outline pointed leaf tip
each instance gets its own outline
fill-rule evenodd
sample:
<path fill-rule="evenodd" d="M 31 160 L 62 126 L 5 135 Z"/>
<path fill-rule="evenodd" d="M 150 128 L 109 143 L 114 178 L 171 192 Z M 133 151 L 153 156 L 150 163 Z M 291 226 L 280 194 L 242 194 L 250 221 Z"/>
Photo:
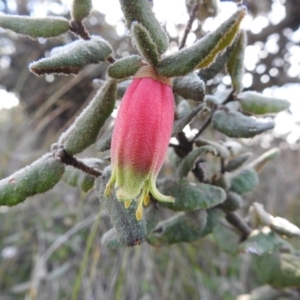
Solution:
<path fill-rule="evenodd" d="M 133 22 L 131 26 L 131 30 L 133 41 L 137 48 L 144 58 L 150 65 L 155 66 L 159 63 L 159 54 L 156 46 L 151 37 L 149 31 L 148 33 L 147 29 L 137 22 Z"/>
<path fill-rule="evenodd" d="M 105 40 L 100 37 L 93 36 L 89 41 L 84 40 L 80 40 L 76 41 L 69 45 L 62 51 L 54 55 L 47 58 L 43 58 L 36 62 L 32 62 L 29 66 L 30 70 L 37 75 L 54 74 L 65 75 L 76 74 L 78 73 L 89 64 L 97 64 L 101 62 L 106 60 L 108 56 L 112 53 L 112 49 L 110 45 Z"/>
<path fill-rule="evenodd" d="M 274 128 L 275 124 L 272 120 L 264 119 L 257 119 L 250 117 L 244 115 L 236 111 L 230 111 L 226 108 L 222 108 L 217 110 L 214 114 L 212 120 L 213 127 L 219 131 L 230 137 L 237 138 L 249 138 Z"/>
<path fill-rule="evenodd" d="M 222 52 L 233 43 L 239 30 L 239 26 L 243 18 L 246 14 L 246 9 L 242 7 L 214 31 L 209 34 L 189 47 L 183 49 L 161 60 L 158 66 L 158 72 L 167 77 L 183 76 L 196 69 L 205 68 L 212 64 L 215 60 L 218 54 Z"/>

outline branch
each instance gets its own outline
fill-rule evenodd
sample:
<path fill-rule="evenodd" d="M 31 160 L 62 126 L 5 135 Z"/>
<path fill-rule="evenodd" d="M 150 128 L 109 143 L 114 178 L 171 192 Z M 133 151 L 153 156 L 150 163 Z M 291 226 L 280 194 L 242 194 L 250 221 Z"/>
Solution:
<path fill-rule="evenodd" d="M 232 212 L 228 212 L 227 211 L 226 216 L 227 221 L 239 231 L 241 235 L 241 241 L 243 241 L 247 239 L 247 238 L 250 234 L 252 230 L 252 228 L 238 215 Z"/>
<path fill-rule="evenodd" d="M 196 17 L 196 16 L 201 4 L 199 3 L 193 6 L 189 21 L 188 22 L 185 29 L 184 35 L 179 47 L 179 50 L 183 48 L 185 45 L 187 37 L 190 31 L 191 31 L 192 25 Z"/>
<path fill-rule="evenodd" d="M 81 161 L 77 159 L 73 156 L 67 153 L 65 149 L 60 145 L 55 144 L 52 146 L 52 150 L 53 156 L 59 158 L 64 165 L 69 165 L 82 171 L 92 176 L 97 177 L 101 176 L 103 174 L 99 171 L 94 169 L 88 166 Z"/>
<path fill-rule="evenodd" d="M 91 39 L 89 33 L 84 25 L 81 21 L 71 20 L 70 23 L 69 28 L 71 32 L 72 32 L 76 35 L 80 36 L 81 38 L 85 40 L 89 40 Z"/>

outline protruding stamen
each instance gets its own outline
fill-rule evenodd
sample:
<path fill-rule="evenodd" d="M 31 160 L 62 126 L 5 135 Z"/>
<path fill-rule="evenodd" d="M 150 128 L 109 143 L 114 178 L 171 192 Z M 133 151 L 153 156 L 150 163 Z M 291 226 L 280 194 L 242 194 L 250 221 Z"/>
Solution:
<path fill-rule="evenodd" d="M 129 201 L 124 201 L 124 205 L 126 209 L 128 209 L 130 205 L 131 201 L 132 200 L 127 200 Z"/>
<path fill-rule="evenodd" d="M 107 198 L 111 195 L 112 189 L 112 185 L 109 181 L 106 185 L 106 187 L 104 193 L 104 194 L 106 197 Z"/>
<path fill-rule="evenodd" d="M 150 196 L 148 194 L 144 196 L 143 202 L 145 206 L 147 206 L 150 200 Z"/>
<path fill-rule="evenodd" d="M 142 218 L 143 216 L 143 210 L 142 203 L 140 204 L 139 202 L 136 212 L 136 218 L 139 222 Z"/>

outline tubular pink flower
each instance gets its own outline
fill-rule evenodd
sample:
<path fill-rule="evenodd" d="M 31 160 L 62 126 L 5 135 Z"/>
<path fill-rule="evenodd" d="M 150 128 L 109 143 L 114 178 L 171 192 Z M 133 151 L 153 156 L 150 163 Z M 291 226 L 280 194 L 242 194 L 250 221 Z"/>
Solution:
<path fill-rule="evenodd" d="M 164 161 L 171 135 L 174 118 L 174 99 L 170 79 L 161 76 L 150 66 L 144 66 L 136 73 L 132 82 L 123 97 L 115 123 L 112 139 L 111 150 L 112 175 L 106 187 L 105 195 L 109 197 L 114 183 L 117 190 L 116 195 L 118 200 L 124 202 L 126 208 L 130 206 L 130 202 L 139 195 L 138 206 L 136 213 L 136 217 L 139 221 L 143 214 L 143 204 L 147 206 L 150 192 L 158 201 L 167 202 L 174 202 L 174 198 L 170 196 L 166 196 L 160 193 L 156 186 L 156 179 Z"/>

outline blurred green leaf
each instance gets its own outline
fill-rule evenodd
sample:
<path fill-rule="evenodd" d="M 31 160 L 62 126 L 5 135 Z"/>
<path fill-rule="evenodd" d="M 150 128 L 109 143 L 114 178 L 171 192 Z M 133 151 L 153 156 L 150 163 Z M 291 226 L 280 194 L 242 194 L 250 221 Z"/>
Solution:
<path fill-rule="evenodd" d="M 96 144 L 96 150 L 102 152 L 110 149 L 112 136 L 113 131 L 113 127 L 103 133 L 103 134 L 99 139 Z"/>
<path fill-rule="evenodd" d="M 112 228 L 105 232 L 101 239 L 101 245 L 105 247 L 111 248 L 112 249 L 116 249 L 121 247 L 122 246 L 119 242 L 118 240 L 118 236 L 117 232 L 115 228 Z"/>
<path fill-rule="evenodd" d="M 176 108 L 176 115 L 178 118 L 179 119 L 187 115 L 191 112 L 191 107 L 188 101 L 184 99 L 182 99 L 179 103 Z"/>
<path fill-rule="evenodd" d="M 0 16 L 0 27 L 14 31 L 16 33 L 24 35 L 28 35 L 29 37 L 36 38 L 42 37 L 43 38 L 48 38 L 55 37 L 67 32 L 69 29 L 69 24 L 68 20 L 62 17 L 53 17 L 35 18 L 27 16 L 6 15 L 2 14 Z"/>
<path fill-rule="evenodd" d="M 262 133 L 266 131 L 274 128 L 274 122 L 270 120 L 255 119 L 251 117 L 248 117 L 236 111 L 229 111 L 224 108 L 222 109 L 218 109 L 214 114 L 212 120 L 213 127 L 217 130 L 221 132 L 230 137 L 237 138 L 248 138 Z"/>
<path fill-rule="evenodd" d="M 71 13 L 72 18 L 77 21 L 81 21 L 88 17 L 92 9 L 92 1 L 90 0 L 73 0 L 72 4 Z"/>
<path fill-rule="evenodd" d="M 178 133 L 183 130 L 186 125 L 190 123 L 197 114 L 207 110 L 205 103 L 202 103 L 197 106 L 198 107 L 193 108 L 191 112 L 187 115 L 179 119 L 174 121 L 172 132 L 172 136 L 174 136 Z"/>
<path fill-rule="evenodd" d="M 192 184 L 185 180 L 178 180 L 166 179 L 159 182 L 159 187 L 162 193 L 170 195 L 176 198 L 174 203 L 160 203 L 160 206 L 166 207 L 175 211 L 190 211 L 198 209 L 207 209 L 217 205 L 221 203 L 225 200 L 226 196 L 225 191 L 221 188 L 208 184 L 200 183 Z"/>
<path fill-rule="evenodd" d="M 187 156 L 182 159 L 176 170 L 175 176 L 180 179 L 186 177 L 193 167 L 198 157 L 203 154 L 209 152 L 213 154 L 213 155 L 217 155 L 217 153 L 214 147 L 208 146 L 202 146 L 190 152 Z"/>
<path fill-rule="evenodd" d="M 254 230 L 251 234 L 247 239 L 247 240 L 240 244 L 237 249 L 239 253 L 249 253 L 253 254 L 262 255 L 266 253 L 275 251 L 275 250 L 284 245 L 287 243 L 283 240 L 276 234 L 271 231 L 269 227 L 264 227 L 263 229 L 259 230 Z"/>
<path fill-rule="evenodd" d="M 256 115 L 266 114 L 277 113 L 288 108 L 290 104 L 287 100 L 275 98 L 276 97 L 267 97 L 261 94 L 254 91 L 247 91 L 237 95 L 237 99 L 238 99 L 241 105 L 243 111 L 252 114 L 258 114 Z"/>
<path fill-rule="evenodd" d="M 239 93 L 243 90 L 243 86 L 242 82 L 244 73 L 244 61 L 245 51 L 247 44 L 247 38 L 245 30 L 241 30 L 235 41 L 231 55 L 227 63 L 227 67 L 228 73 L 229 73 L 231 78 L 232 84 L 235 94 Z"/>
<path fill-rule="evenodd" d="M 283 218 L 279 217 L 273 217 L 270 225 L 271 229 L 278 234 L 284 236 L 292 237 L 295 236 L 300 237 L 300 228 L 293 224 L 287 220 Z"/>
<path fill-rule="evenodd" d="M 157 226 L 148 237 L 148 241 L 151 245 L 156 246 L 168 245 L 176 243 L 187 242 L 191 242 L 207 235 L 210 234 L 222 216 L 222 211 L 216 208 L 206 210 L 199 210 L 191 212 L 181 213 L 177 213 L 172 217 L 159 223 Z"/>
<path fill-rule="evenodd" d="M 195 141 L 195 144 L 199 147 L 201 147 L 207 145 L 213 147 L 216 151 L 218 156 L 222 157 L 223 158 L 228 158 L 230 155 L 230 153 L 228 149 L 221 144 L 217 142 L 201 138 L 197 138 Z"/>
<path fill-rule="evenodd" d="M 261 172 L 266 165 L 266 164 L 276 158 L 280 153 L 280 149 L 278 148 L 273 148 L 266 152 L 250 163 L 249 163 L 248 167 L 252 168 L 256 170 L 256 172 Z"/>
<path fill-rule="evenodd" d="M 231 172 L 237 169 L 243 165 L 252 155 L 251 151 L 240 155 L 231 160 L 225 165 L 224 170 L 226 172 Z"/>
<path fill-rule="evenodd" d="M 255 257 L 255 268 L 256 272 L 261 280 L 265 283 L 277 288 L 300 287 L 300 256 L 294 254 L 288 253 L 265 253 L 264 255 Z"/>
<path fill-rule="evenodd" d="M 257 184 L 258 184 L 259 180 L 257 174 L 255 170 L 250 168 L 248 168 L 240 171 L 231 178 L 231 191 L 235 192 L 239 194 L 243 194 L 254 189 Z"/>
<path fill-rule="evenodd" d="M 238 209 L 242 206 L 243 202 L 243 201 L 242 197 L 238 194 L 234 192 L 230 191 L 228 193 L 227 191 L 227 196 L 225 201 L 221 204 L 222 209 L 223 209 L 226 211 L 232 212 Z"/>
<path fill-rule="evenodd" d="M 205 210 L 196 211 L 185 213 L 179 213 L 168 219 L 159 223 L 157 226 L 148 237 L 148 242 L 153 245 L 156 246 L 168 245 L 176 243 L 187 242 L 191 242 L 201 237 L 201 233 L 206 224 L 207 220 L 207 214 Z"/>
<path fill-rule="evenodd" d="M 232 230 L 219 223 L 214 227 L 213 231 L 213 235 L 217 244 L 219 248 L 225 252 L 233 255 L 236 254 L 236 250 L 239 242 L 239 236 Z"/>

